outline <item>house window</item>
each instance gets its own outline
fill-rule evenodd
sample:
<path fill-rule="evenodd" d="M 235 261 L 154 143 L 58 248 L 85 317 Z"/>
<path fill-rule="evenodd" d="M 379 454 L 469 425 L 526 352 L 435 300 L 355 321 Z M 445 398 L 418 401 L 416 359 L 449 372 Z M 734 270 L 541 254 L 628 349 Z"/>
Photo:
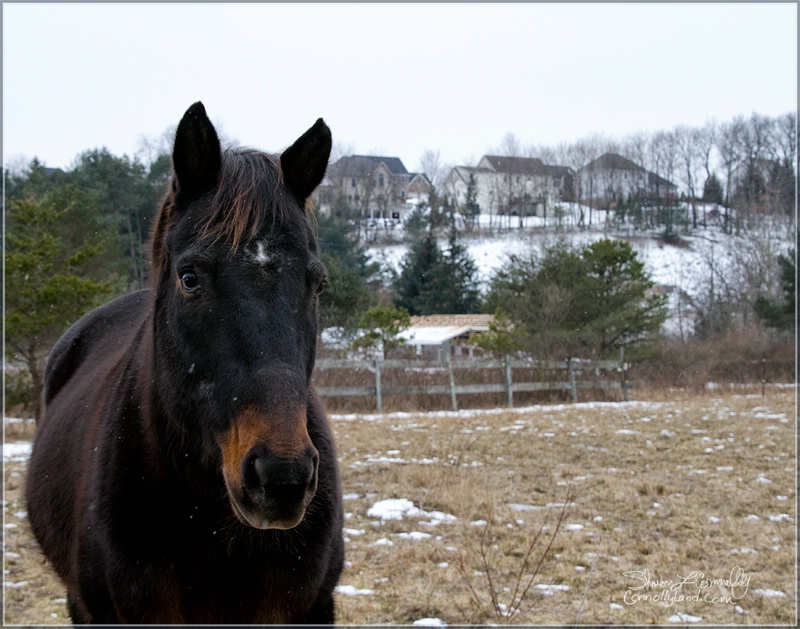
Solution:
<path fill-rule="evenodd" d="M 357 179 L 353 178 L 351 180 L 351 187 L 355 188 L 356 186 L 356 180 Z"/>
<path fill-rule="evenodd" d="M 383 188 L 385 184 L 384 179 L 384 175 L 382 174 L 379 175 L 378 183 L 379 187 Z"/>

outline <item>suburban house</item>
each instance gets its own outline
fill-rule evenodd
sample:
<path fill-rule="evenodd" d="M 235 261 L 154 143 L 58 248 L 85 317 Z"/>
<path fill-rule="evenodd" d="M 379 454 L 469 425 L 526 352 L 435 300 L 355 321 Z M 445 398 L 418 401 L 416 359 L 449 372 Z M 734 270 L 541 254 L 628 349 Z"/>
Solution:
<path fill-rule="evenodd" d="M 434 186 L 424 173 L 410 173 L 410 179 L 408 187 L 407 201 L 413 201 L 417 204 L 428 202 L 430 195 L 434 190 Z"/>
<path fill-rule="evenodd" d="M 443 186 L 449 202 L 456 207 L 463 207 L 466 201 L 470 177 L 474 179 L 476 187 L 476 201 L 481 213 L 521 216 L 547 216 L 556 204 L 574 199 L 574 174 L 571 168 L 544 164 L 541 159 L 535 158 L 484 155 L 476 167 L 456 166 L 449 173 Z"/>
<path fill-rule="evenodd" d="M 488 213 L 493 211 L 496 206 L 493 195 L 490 194 L 491 187 L 490 182 L 492 171 L 466 166 L 455 166 L 449 172 L 443 183 L 444 194 L 451 206 L 463 209 L 467 201 L 467 196 L 471 177 L 475 182 L 476 202 L 481 212 Z"/>
<path fill-rule="evenodd" d="M 399 158 L 382 156 L 354 155 L 342 157 L 330 166 L 324 179 L 317 192 L 317 201 L 320 211 L 363 218 L 403 219 L 407 210 L 412 207 L 407 201 L 414 198 L 418 199 L 430 193 L 433 188 L 425 176 L 417 173 L 409 173 Z"/>
<path fill-rule="evenodd" d="M 422 359 L 444 361 L 449 357 L 455 359 L 472 358 L 475 348 L 470 342 L 475 335 L 488 331 L 494 315 L 486 314 L 465 314 L 461 315 L 441 315 L 411 316 L 410 321 L 410 326 L 399 335 L 407 346 L 413 346 L 416 356 Z"/>
<path fill-rule="evenodd" d="M 677 200 L 678 186 L 655 173 L 647 170 L 623 156 L 613 153 L 606 153 L 582 167 L 577 174 L 579 201 L 593 207 L 607 209 L 614 206 L 621 198 L 624 202 L 630 199 L 651 200 Z"/>

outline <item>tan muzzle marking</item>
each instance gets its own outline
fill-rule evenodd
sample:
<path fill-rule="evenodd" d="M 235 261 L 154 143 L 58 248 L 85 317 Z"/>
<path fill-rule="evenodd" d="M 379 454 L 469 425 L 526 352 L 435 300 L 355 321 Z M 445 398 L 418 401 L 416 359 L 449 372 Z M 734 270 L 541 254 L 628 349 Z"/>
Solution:
<path fill-rule="evenodd" d="M 229 487 L 242 492 L 242 461 L 255 446 L 263 446 L 277 457 L 291 459 L 302 456 L 313 445 L 307 431 L 306 407 L 303 405 L 295 410 L 278 414 L 267 414 L 264 410 L 251 406 L 245 406 L 234 419 L 229 430 L 220 438 L 220 445 L 223 457 L 223 472 Z"/>

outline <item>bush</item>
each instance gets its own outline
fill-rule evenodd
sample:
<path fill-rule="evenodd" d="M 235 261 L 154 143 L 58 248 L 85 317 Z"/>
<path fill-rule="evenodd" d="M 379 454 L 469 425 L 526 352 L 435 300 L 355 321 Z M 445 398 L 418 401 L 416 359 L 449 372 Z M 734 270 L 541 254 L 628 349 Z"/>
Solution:
<path fill-rule="evenodd" d="M 658 336 L 662 324 L 666 317 L 666 297 L 653 293 L 653 284 L 630 244 L 622 241 L 605 239 L 580 248 L 563 242 L 539 252 L 533 251 L 525 258 L 512 257 L 501 268 L 492 280 L 487 300 L 489 309 L 506 311 L 513 326 L 512 334 L 516 345 L 536 357 L 564 358 L 571 356 L 594 357 L 616 355 L 621 346 L 630 348 L 629 356 L 634 357 L 636 351 Z"/>
<path fill-rule="evenodd" d="M 27 370 L 23 370 L 11 368 L 7 368 L 5 372 L 5 387 L 4 391 L 5 399 L 5 410 L 11 414 L 15 414 L 28 415 L 32 414 L 36 395 L 30 374 Z"/>

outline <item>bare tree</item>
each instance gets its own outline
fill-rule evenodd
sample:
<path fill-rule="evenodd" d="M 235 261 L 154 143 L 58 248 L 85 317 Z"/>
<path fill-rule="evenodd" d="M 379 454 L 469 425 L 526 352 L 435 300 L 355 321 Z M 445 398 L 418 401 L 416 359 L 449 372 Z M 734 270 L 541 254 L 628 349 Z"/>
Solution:
<path fill-rule="evenodd" d="M 670 181 L 674 181 L 678 160 L 678 149 L 674 132 L 661 131 L 654 134 L 651 143 L 651 162 L 653 166 L 653 172 L 663 178 Z M 661 197 L 661 192 L 658 188 L 658 196 Z"/>
<path fill-rule="evenodd" d="M 795 112 L 791 112 L 778 117 L 775 121 L 775 128 L 773 136 L 775 148 L 777 152 L 777 159 L 791 166 L 796 170 L 797 144 L 797 118 Z"/>
<path fill-rule="evenodd" d="M 716 143 L 718 130 L 716 121 L 708 120 L 705 125 L 697 130 L 696 138 L 698 151 L 705 175 L 703 183 L 703 189 L 704 193 L 711 180 L 717 176 L 712 169 L 712 155 L 714 151 Z M 706 207 L 704 204 L 703 223 L 704 228 L 707 227 Z"/>
<path fill-rule="evenodd" d="M 697 195 L 696 190 L 697 172 L 701 159 L 699 135 L 698 129 L 685 126 L 678 126 L 673 133 L 674 139 L 680 164 L 681 178 L 687 189 L 687 194 L 692 210 L 692 226 L 695 230 L 698 224 L 697 215 Z"/>
<path fill-rule="evenodd" d="M 722 126 L 719 131 L 716 144 L 725 172 L 726 183 L 725 192 L 725 211 L 723 223 L 723 229 L 727 234 L 730 230 L 730 211 L 732 199 L 733 175 L 743 160 L 743 156 L 741 152 L 739 136 L 743 133 L 744 119 L 740 116 Z"/>
<path fill-rule="evenodd" d="M 593 134 L 577 141 L 574 146 L 575 155 L 582 168 L 605 153 L 613 151 L 618 148 L 610 139 L 601 134 Z M 587 224 L 591 227 L 594 198 L 604 191 L 596 189 L 597 184 L 592 173 L 584 173 L 584 176 L 579 178 L 578 189 L 578 200 L 587 202 L 589 211 Z M 579 224 L 583 226 L 585 217 L 582 209 Z"/>
<path fill-rule="evenodd" d="M 765 162 L 769 160 L 771 156 L 773 130 L 772 121 L 768 117 L 754 113 L 741 125 L 741 130 L 737 137 L 739 144 L 739 152 L 743 159 L 743 169 L 736 183 L 736 201 L 740 212 L 745 212 L 745 218 L 750 222 L 757 220 L 757 215 L 762 213 L 765 209 L 762 202 L 766 188 L 767 177 L 765 171 Z"/>
<path fill-rule="evenodd" d="M 620 150 L 622 155 L 642 167 L 646 167 L 650 140 L 648 134 L 642 132 L 638 132 L 627 137 L 621 145 Z"/>
<path fill-rule="evenodd" d="M 705 125 L 698 130 L 697 136 L 698 150 L 704 170 L 706 181 L 714 174 L 711 168 L 711 159 L 717 140 L 718 126 L 715 120 L 708 120 Z"/>
<path fill-rule="evenodd" d="M 533 158 L 537 158 L 541 160 L 546 164 L 559 164 L 559 154 L 556 147 L 545 145 L 539 145 L 535 146 L 529 146 L 525 151 L 525 156 Z"/>
<path fill-rule="evenodd" d="M 176 131 L 178 125 L 171 125 L 159 135 L 153 136 L 139 135 L 138 144 L 135 154 L 135 158 L 149 168 L 161 155 L 171 155 Z"/>
<path fill-rule="evenodd" d="M 446 167 L 442 164 L 439 151 L 428 149 L 423 152 L 420 158 L 420 163 L 419 167 L 421 172 L 425 174 L 437 193 L 440 190 L 447 173 Z"/>
<path fill-rule="evenodd" d="M 703 261 L 698 276 L 700 290 L 696 291 L 696 304 L 701 315 L 700 330 L 705 336 L 728 333 L 733 329 L 746 327 L 757 322 L 753 306 L 758 295 L 778 296 L 780 289 L 780 271 L 777 260 L 786 242 L 776 230 L 765 225 L 764 229 L 756 230 L 722 243 L 709 239 L 710 245 L 702 250 Z"/>
<path fill-rule="evenodd" d="M 767 184 L 767 202 L 771 213 L 776 216 L 788 217 L 793 225 L 795 212 L 795 204 L 798 182 L 796 156 L 797 143 L 796 124 L 796 114 L 792 112 L 778 117 L 773 120 L 772 142 L 770 152 L 772 163 Z"/>
<path fill-rule="evenodd" d="M 501 142 L 498 152 L 501 155 L 509 157 L 517 157 L 522 155 L 522 147 L 519 140 L 513 133 L 510 132 L 506 134 Z"/>
<path fill-rule="evenodd" d="M 332 148 L 329 159 L 329 164 L 334 164 L 342 158 L 346 156 L 356 154 L 355 147 L 351 144 L 347 144 L 340 142 L 334 142 Z"/>
<path fill-rule="evenodd" d="M 583 224 L 583 205 L 579 202 L 581 201 L 579 171 L 586 163 L 584 157 L 577 144 L 571 143 L 561 143 L 555 147 L 555 160 L 558 164 L 571 167 L 575 174 L 572 184 L 573 184 L 572 197 L 574 201 L 570 203 L 573 210 L 570 215 L 575 225 Z M 573 215 L 575 207 L 579 208 L 577 216 Z"/>

